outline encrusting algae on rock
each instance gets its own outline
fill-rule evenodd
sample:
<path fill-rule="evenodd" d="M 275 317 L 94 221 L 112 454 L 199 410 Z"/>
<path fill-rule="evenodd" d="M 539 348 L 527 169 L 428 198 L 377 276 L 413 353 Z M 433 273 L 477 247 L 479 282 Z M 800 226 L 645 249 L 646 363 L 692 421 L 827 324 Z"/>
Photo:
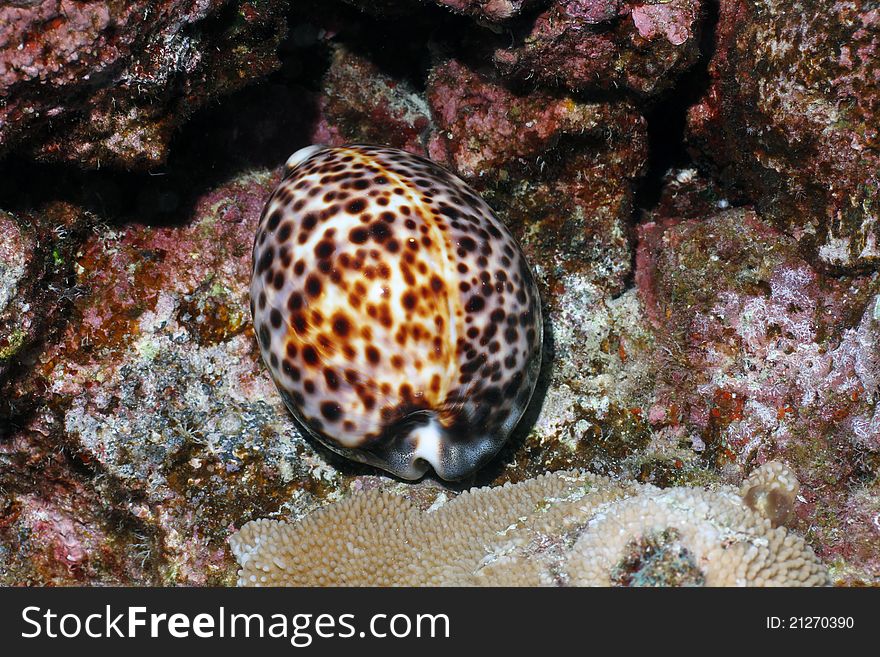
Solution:
<path fill-rule="evenodd" d="M 265 519 L 247 523 L 229 541 L 239 565 L 239 586 L 329 585 L 384 586 L 609 586 L 614 585 L 815 586 L 828 584 L 827 572 L 803 539 L 760 513 L 768 506 L 746 504 L 759 495 L 752 489 L 792 491 L 793 473 L 780 463 L 772 462 L 761 467 L 743 484 L 742 493 L 726 485 L 713 490 L 684 487 L 664 489 L 573 471 L 546 474 L 518 484 L 473 489 L 440 506 L 423 512 L 401 496 L 375 491 L 358 494 L 316 512 L 295 524 Z M 793 503 L 795 496 L 777 495 L 774 519 Z"/>

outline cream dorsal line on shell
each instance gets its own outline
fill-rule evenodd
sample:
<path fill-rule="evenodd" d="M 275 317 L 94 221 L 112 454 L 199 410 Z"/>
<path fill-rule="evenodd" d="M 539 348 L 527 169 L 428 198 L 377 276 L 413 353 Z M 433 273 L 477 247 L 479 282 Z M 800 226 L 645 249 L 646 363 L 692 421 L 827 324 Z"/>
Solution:
<path fill-rule="evenodd" d="M 518 244 L 483 199 L 453 174 L 426 159 L 392 148 L 355 145 L 332 148 L 311 145 L 290 156 L 283 179 L 266 203 L 255 240 L 250 304 L 262 355 L 289 410 L 319 440 L 341 455 L 385 469 L 405 479 L 417 479 L 431 467 L 444 479 L 457 480 L 477 470 L 500 449 L 522 416 L 536 385 L 541 360 L 542 326 L 539 295 L 533 276 Z"/>

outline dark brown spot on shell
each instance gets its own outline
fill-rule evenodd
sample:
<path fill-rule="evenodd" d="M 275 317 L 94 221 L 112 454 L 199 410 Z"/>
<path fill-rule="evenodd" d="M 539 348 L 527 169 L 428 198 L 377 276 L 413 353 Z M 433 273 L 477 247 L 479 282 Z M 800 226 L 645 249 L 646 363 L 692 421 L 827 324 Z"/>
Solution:
<path fill-rule="evenodd" d="M 366 207 L 366 202 L 361 199 L 355 199 L 346 204 L 345 208 L 348 213 L 353 214 L 357 214 L 363 211 Z"/>
<path fill-rule="evenodd" d="M 470 313 L 475 313 L 481 311 L 485 306 L 485 301 L 482 296 L 477 295 L 473 295 L 468 301 L 465 306 L 465 310 Z"/>
<path fill-rule="evenodd" d="M 357 244 L 363 244 L 369 239 L 369 233 L 364 227 L 358 227 L 351 230 L 349 234 L 349 239 L 352 243 Z"/>
<path fill-rule="evenodd" d="M 282 217 L 282 211 L 276 208 L 269 216 L 267 221 L 266 226 L 269 231 L 273 231 L 277 228 Z"/>
<path fill-rule="evenodd" d="M 340 384 L 338 376 L 334 370 L 330 368 L 324 368 L 324 374 L 325 380 L 329 389 L 332 390 L 337 390 Z"/>
<path fill-rule="evenodd" d="M 334 316 L 332 324 L 333 330 L 335 334 L 343 338 L 349 335 L 351 328 L 349 320 L 343 315 L 338 314 Z"/>
<path fill-rule="evenodd" d="M 306 345 L 302 351 L 303 359 L 308 365 L 314 366 L 319 363 L 319 357 L 316 349 L 311 345 Z"/>
<path fill-rule="evenodd" d="M 306 278 L 305 289 L 307 294 L 313 298 L 319 296 L 322 290 L 322 284 L 317 275 L 311 274 Z"/>
<path fill-rule="evenodd" d="M 323 259 L 329 258 L 333 253 L 335 249 L 335 246 L 333 242 L 328 240 L 321 240 L 315 247 L 315 254 L 318 258 Z"/>

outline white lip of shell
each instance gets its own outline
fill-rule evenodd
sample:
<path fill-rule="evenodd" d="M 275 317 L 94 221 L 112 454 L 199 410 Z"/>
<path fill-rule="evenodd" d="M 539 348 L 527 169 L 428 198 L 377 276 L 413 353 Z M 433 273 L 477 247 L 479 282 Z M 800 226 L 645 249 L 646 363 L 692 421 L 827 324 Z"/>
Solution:
<path fill-rule="evenodd" d="M 436 472 L 442 471 L 441 449 L 443 444 L 443 430 L 437 421 L 433 416 L 429 423 L 414 430 L 410 433 L 410 438 L 415 440 L 416 444 L 416 448 L 409 463 L 413 463 L 420 459 L 430 464 Z"/>
<path fill-rule="evenodd" d="M 427 465 L 431 466 L 436 474 L 447 480 L 459 480 L 470 472 L 470 468 L 461 468 L 463 463 L 481 463 L 497 451 L 497 446 L 492 438 L 487 436 L 475 436 L 466 444 L 457 442 L 458 453 L 449 453 L 449 436 L 447 430 L 443 428 L 436 416 L 432 416 L 426 424 L 413 428 L 407 436 L 407 441 L 414 445 L 414 450 L 391 471 L 402 479 L 414 480 L 423 476 L 427 469 Z"/>
<path fill-rule="evenodd" d="M 322 144 L 314 144 L 300 149 L 293 153 L 286 162 L 284 171 L 289 172 L 302 164 L 312 157 L 316 153 L 326 148 L 326 146 Z"/>

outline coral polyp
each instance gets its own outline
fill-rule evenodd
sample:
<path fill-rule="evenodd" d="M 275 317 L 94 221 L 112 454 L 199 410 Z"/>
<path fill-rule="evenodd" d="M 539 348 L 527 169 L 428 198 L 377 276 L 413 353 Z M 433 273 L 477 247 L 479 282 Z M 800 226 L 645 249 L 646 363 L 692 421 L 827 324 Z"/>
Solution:
<path fill-rule="evenodd" d="M 377 466 L 406 479 L 417 479 L 431 466 L 441 478 L 455 480 L 474 472 L 498 451 L 520 419 L 534 391 L 541 360 L 542 324 L 538 291 L 525 257 L 513 237 L 483 200 L 457 177 L 429 160 L 395 149 L 366 146 L 331 147 L 309 146 L 290 156 L 284 177 L 265 206 L 255 241 L 251 301 L 254 325 L 264 359 L 288 408 L 307 430 L 332 449 L 355 460 Z"/>

